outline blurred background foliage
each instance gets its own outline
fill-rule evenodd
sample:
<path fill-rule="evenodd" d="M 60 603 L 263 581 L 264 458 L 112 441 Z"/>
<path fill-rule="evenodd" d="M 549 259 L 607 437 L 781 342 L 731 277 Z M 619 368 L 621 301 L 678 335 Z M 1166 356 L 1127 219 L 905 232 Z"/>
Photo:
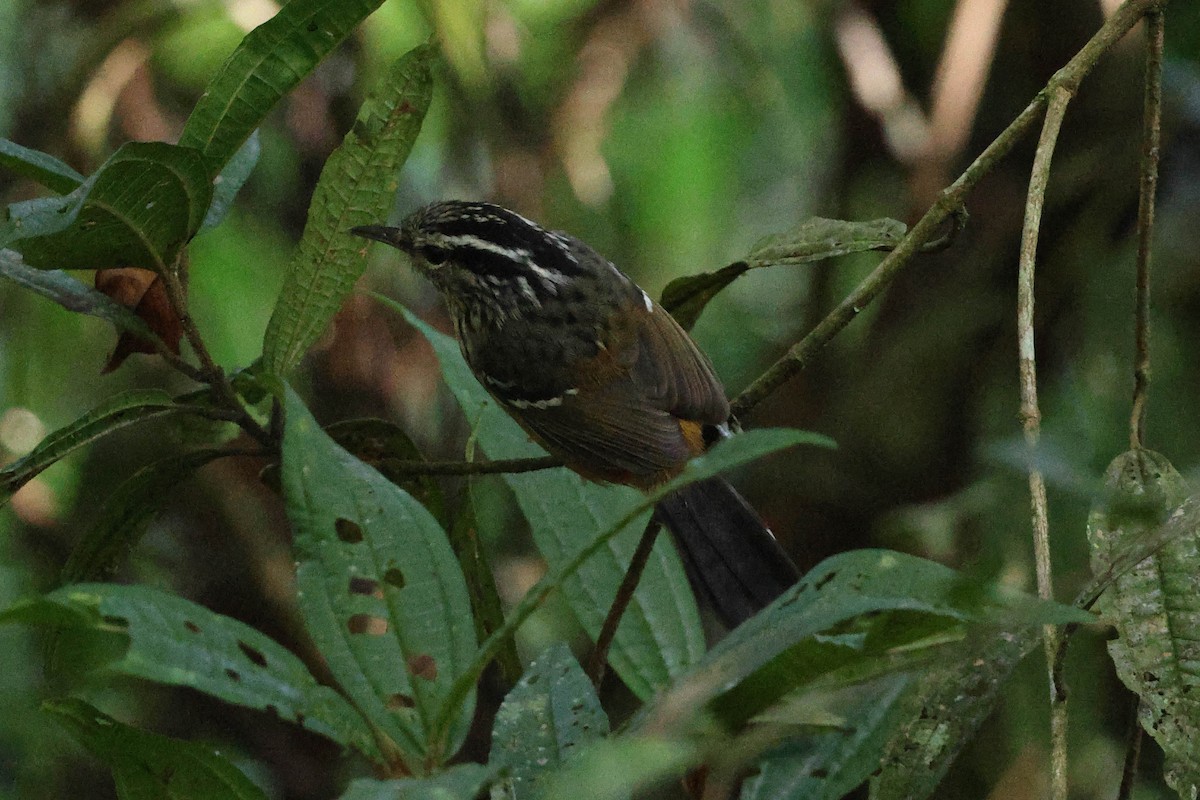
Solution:
<path fill-rule="evenodd" d="M 1043 3 L 1038 0 L 390 0 L 267 119 L 259 164 L 227 220 L 190 247 L 192 308 L 217 360 L 232 369 L 253 361 L 322 164 L 349 127 L 364 93 L 392 59 L 434 34 L 444 50 L 434 105 L 400 182 L 395 216 L 440 197 L 488 198 L 589 241 L 655 294 L 672 278 L 735 261 L 759 238 L 812 216 L 914 219 L 1096 29 L 1114 2 Z M 804 568 L 837 551 L 874 544 L 906 550 L 1031 591 L 1033 572 L 1017 403 L 1015 288 L 1018 239 L 1033 142 L 1025 143 L 970 195 L 971 223 L 947 252 L 922 257 L 803 373 L 742 422 L 749 426 L 790 425 L 828 433 L 840 443 L 835 453 L 802 448 L 746 470 L 737 480 Z M 1101 62 L 1069 110 L 1050 183 L 1038 276 L 1038 347 L 1045 445 L 1038 456 L 1051 482 L 1051 527 L 1059 598 L 1070 598 L 1088 577 L 1084 517 L 1107 462 L 1126 447 L 1132 359 L 1133 243 L 1141 100 L 1141 43 L 1133 35 Z M 244 34 L 276 11 L 275 0 L 6 0 L 0 4 L 0 136 L 58 155 L 86 175 L 124 140 L 173 140 L 209 77 Z M 1165 143 L 1155 262 L 1149 442 L 1194 480 L 1200 460 L 1200 257 L 1200 14 L 1193 3 L 1168 6 Z M 276 498 L 257 481 L 258 464 L 224 460 L 208 466 L 173 498 L 119 578 L 161 585 L 253 624 L 313 660 L 293 607 L 288 533 Z M 0 286 L 0 460 L 12 459 L 110 394 L 139 385 L 189 389 L 153 359 L 138 355 L 112 374 L 99 373 L 116 339 L 111 330 L 7 285 Z M 393 315 L 362 294 L 353 297 L 295 378 L 324 422 L 367 414 L 399 420 L 432 458 L 459 458 L 469 427 L 446 400 L 428 346 Z M 153 433 L 118 434 L 45 473 L 0 512 L 0 603 L 53 586 L 66 554 L 116 484 L 146 462 L 204 439 L 207 432 L 163 423 Z M 344 762 L 331 744 L 266 717 L 187 692 L 119 684 L 92 691 L 105 710 L 160 732 L 218 742 L 279 798 L 329 798 L 361 765 Z M 821 318 L 879 260 L 873 254 L 750 274 L 711 305 L 695 332 L 735 394 Z M 35 634 L 4 628 L 0 645 L 0 798 L 111 797 L 108 777 L 36 711 L 43 693 Z M 940 797 L 1041 797 L 1046 771 L 1045 674 L 1037 656 L 1018 673 L 1002 705 L 941 786 Z M 1073 797 L 1108 797 L 1116 788 L 1131 707 L 1094 632 L 1077 637 L 1070 661 Z M 507 599 L 517 598 L 542 569 L 497 481 L 447 485 L 452 504 L 474 495 Z M 363 285 L 392 294 L 444 328 L 435 292 L 380 247 Z M 526 629 L 521 645 L 528 656 L 556 637 L 579 638 L 567 611 L 550 606 Z M 36 187 L 0 174 L 4 203 L 38 195 Z M 1166 797 L 1157 778 L 1147 777 L 1137 797 Z"/>

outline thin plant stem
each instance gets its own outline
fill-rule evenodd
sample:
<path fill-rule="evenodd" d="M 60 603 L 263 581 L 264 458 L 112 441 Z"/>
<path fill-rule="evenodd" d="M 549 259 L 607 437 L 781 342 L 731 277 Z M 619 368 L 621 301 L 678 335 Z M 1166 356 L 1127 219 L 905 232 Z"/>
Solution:
<path fill-rule="evenodd" d="M 1063 86 L 1051 90 L 1046 115 L 1034 159 L 1026 202 L 1018 275 L 1017 324 L 1019 354 L 1020 416 L 1030 458 L 1028 480 L 1030 492 L 1033 538 L 1039 598 L 1049 600 L 1053 598 L 1053 588 L 1046 489 L 1042 473 L 1036 466 L 1036 452 L 1040 436 L 1040 411 L 1038 406 L 1034 328 L 1034 282 L 1038 239 L 1046 189 L 1055 146 L 1072 92 Z M 1055 800 L 1067 800 L 1067 716 L 1066 693 L 1054 670 L 1059 633 L 1054 625 L 1046 625 L 1043 639 L 1050 682 L 1051 738 L 1051 797 Z"/>
<path fill-rule="evenodd" d="M 161 269 L 159 273 L 164 285 L 172 309 L 179 319 L 185 336 L 200 363 L 200 379 L 208 384 L 218 400 L 237 415 L 236 424 L 252 437 L 268 448 L 275 448 L 277 440 L 245 409 L 224 372 L 213 360 L 188 308 L 180 264 L 185 254 L 181 251 L 179 258 L 171 269 Z"/>
<path fill-rule="evenodd" d="M 1137 448 L 1143 447 L 1150 376 L 1149 327 L 1151 258 L 1161 134 L 1162 74 L 1164 36 L 1164 20 L 1162 10 L 1155 9 L 1146 14 L 1146 57 L 1143 114 L 1143 137 L 1139 189 L 1139 204 L 1137 226 L 1134 385 L 1130 424 L 1130 447 Z"/>
<path fill-rule="evenodd" d="M 1117 800 L 1130 800 L 1136 779 L 1144 732 L 1139 719 L 1142 701 L 1137 695 L 1133 695 L 1132 702 L 1132 716 L 1127 740 L 1121 780 L 1118 791 Z"/>
<path fill-rule="evenodd" d="M 607 664 L 607 655 L 622 618 L 632 599 L 653 549 L 654 544 L 661 529 L 661 524 L 655 516 L 648 521 L 603 624 L 588 661 L 587 674 L 598 691 L 605 675 Z"/>

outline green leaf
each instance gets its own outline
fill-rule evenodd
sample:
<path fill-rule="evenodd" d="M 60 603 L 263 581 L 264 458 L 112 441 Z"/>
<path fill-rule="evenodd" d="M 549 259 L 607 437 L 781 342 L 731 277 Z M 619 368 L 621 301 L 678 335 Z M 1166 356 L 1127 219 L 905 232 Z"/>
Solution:
<path fill-rule="evenodd" d="M 113 431 L 153 418 L 181 411 L 171 396 L 157 389 L 119 394 L 70 424 L 49 434 L 28 454 L 0 469 L 0 507 L 7 503 L 15 492 L 47 468 L 70 453 Z"/>
<path fill-rule="evenodd" d="M 998 632 L 984 630 L 974 633 L 939 663 L 920 673 L 916 684 L 900 702 L 899 715 L 905 721 L 892 735 L 884 748 L 880 771 L 870 779 L 870 800 L 923 800 L 931 796 L 961 749 L 972 740 L 975 732 L 1000 701 L 1000 691 L 1016 667 L 1041 641 L 1041 630 L 1033 626 L 1018 630 Z"/>
<path fill-rule="evenodd" d="M 354 126 L 325 165 L 312 200 L 307 224 L 269 323 L 264 340 L 263 363 L 267 372 L 285 377 L 326 328 L 364 270 L 366 243 L 348 232 L 352 227 L 380 221 L 392 207 L 398 175 L 418 134 L 432 94 L 430 65 L 435 53 L 430 46 L 418 46 L 396 62 L 383 81 L 362 106 Z"/>
<path fill-rule="evenodd" d="M 812 218 L 786 233 L 766 236 L 754 245 L 744 261 L 736 262 L 716 271 L 678 278 L 670 282 L 663 290 L 661 303 L 685 329 L 691 329 L 707 304 L 723 289 L 751 269 L 781 265 L 806 263 L 871 250 L 890 250 L 898 244 L 906 232 L 906 225 L 887 218 L 862 222 Z"/>
<path fill-rule="evenodd" d="M 908 622 L 894 631 L 887 625 L 878 629 L 894 647 L 927 639 L 932 630 L 913 614 L 1000 625 L 1016 621 L 1022 624 L 1081 622 L 1094 621 L 1090 614 L 1073 608 L 981 585 L 939 564 L 896 552 L 866 549 L 836 555 L 822 562 L 773 603 L 717 644 L 700 664 L 657 703 L 661 706 L 685 701 L 694 707 L 720 698 L 719 711 L 736 722 L 737 716 L 769 704 L 812 677 L 804 667 L 805 656 L 818 636 L 842 646 L 871 651 L 871 636 L 849 624 L 858 617 L 885 612 L 905 612 Z M 747 680 L 766 668 L 770 681 Z"/>
<path fill-rule="evenodd" d="M 335 421 L 324 429 L 334 442 L 406 492 L 428 509 L 439 520 L 443 517 L 445 503 L 440 484 L 432 475 L 415 474 L 410 470 L 400 468 L 401 463 L 424 462 L 424 455 L 401 427 L 389 421 L 372 418 Z M 270 486 L 279 486 L 278 464 L 270 464 L 262 471 L 262 479 Z"/>
<path fill-rule="evenodd" d="M 108 578 L 115 570 L 119 563 L 141 538 L 151 520 L 171 498 L 175 487 L 206 464 L 225 455 L 223 450 L 204 449 L 159 460 L 139 470 L 116 489 L 105 501 L 95 522 L 79 540 L 63 568 L 62 583 L 73 583 Z"/>
<path fill-rule="evenodd" d="M 106 632 L 128 637 L 128 646 L 121 657 L 105 666 L 108 671 L 171 685 L 189 687 L 234 704 L 268 711 L 346 746 L 353 746 L 370 757 L 379 758 L 369 726 L 341 695 L 329 687 L 319 685 L 301 661 L 287 649 L 248 625 L 208 610 L 185 599 L 144 586 L 104 584 L 79 584 L 68 586 L 0 612 L 0 623 L 58 624 L 77 629 Z"/>
<path fill-rule="evenodd" d="M 24 263 L 20 254 L 13 250 L 0 249 L 0 276 L 51 300 L 69 311 L 86 314 L 106 320 L 122 331 L 127 331 L 146 338 L 155 338 L 156 334 L 134 312 L 102 293 L 60 270 L 35 269 Z"/>
<path fill-rule="evenodd" d="M 382 0 L 291 0 L 273 17 L 249 33 L 221 67 L 194 108 L 180 137 L 180 145 L 199 149 L 203 154 L 211 177 L 215 176 L 234 155 L 280 100 L 297 85 L 372 12 L 382 4 Z"/>
<path fill-rule="evenodd" d="M 823 730 L 808 736 L 790 738 L 763 759 L 757 774 L 745 781 L 740 800 L 789 800 L 800 797 L 813 800 L 839 800 L 865 781 L 879 768 L 883 747 L 903 718 L 898 712 L 904 709 L 900 700 L 909 684 L 906 676 L 892 676 L 876 686 L 832 693 L 827 699 L 828 707 L 837 718 L 827 722 Z M 772 724 L 805 724 L 805 715 L 790 714 L 786 708 L 771 715 Z"/>
<path fill-rule="evenodd" d="M 626 800 L 636 793 L 682 775 L 686 770 L 699 762 L 701 755 L 697 742 L 646 735 L 627 735 L 620 737 L 603 739 L 588 747 L 554 773 L 546 776 L 545 789 L 540 795 L 541 800 L 580 800 L 583 796 L 589 800 Z M 638 795 L 650 797 L 654 794 Z"/>
<path fill-rule="evenodd" d="M 266 800 L 266 795 L 239 770 L 210 746 L 170 738 L 127 726 L 80 700 L 67 698 L 46 702 L 42 708 L 57 719 L 81 744 L 112 769 L 118 797 L 124 800 Z"/>
<path fill-rule="evenodd" d="M 745 261 L 733 263 L 716 271 L 680 277 L 669 282 L 662 291 L 661 304 L 677 321 L 686 330 L 691 330 L 708 303 L 722 290 L 751 268 Z"/>
<path fill-rule="evenodd" d="M 660 537 L 611 647 L 608 661 L 634 694 L 646 699 L 702 656 L 706 646 L 695 601 L 679 558 L 667 537 Z M 560 566 L 587 544 L 594 541 L 644 499 L 640 493 L 626 487 L 595 485 L 564 469 L 536 473 L 504 475 L 530 525 L 534 543 L 553 569 Z M 404 315 L 432 344 L 446 381 L 467 418 L 476 427 L 478 442 L 492 460 L 544 455 L 512 419 L 498 407 L 471 374 L 454 340 L 433 330 L 402 307 L 380 298 Z M 648 510 L 563 583 L 561 592 L 585 630 L 593 639 L 597 636 L 649 516 Z"/>
<path fill-rule="evenodd" d="M 495 771 L 489 767 L 472 763 L 462 763 L 428 778 L 414 778 L 387 780 L 359 779 L 352 782 L 345 793 L 341 796 L 341 800 L 475 800 Z"/>
<path fill-rule="evenodd" d="M 473 693 L 454 708 L 443 708 L 449 688 L 472 660 L 476 645 L 467 590 L 444 531 L 422 505 L 333 442 L 318 426 L 293 391 L 285 392 L 286 422 L 281 473 L 287 513 L 294 529 L 301 608 L 311 634 L 347 695 L 412 761 L 411 766 L 440 762 L 452 755 L 465 736 L 473 706 Z M 445 750 L 428 738 L 435 716 L 454 720 Z"/>
<path fill-rule="evenodd" d="M 7 139 L 0 139 L 0 167 L 37 182 L 60 194 L 73 192 L 86 179 L 71 167 L 58 159 L 46 153 L 21 146 Z"/>
<path fill-rule="evenodd" d="M 210 203 L 213 188 L 198 151 L 159 142 L 134 142 L 123 145 L 94 175 L 69 195 L 14 204 L 8 208 L 8 219 L 0 229 L 0 245 L 8 245 L 21 252 L 26 263 L 37 268 L 94 269 L 117 267 L 141 267 L 162 273 L 172 265 L 179 251 L 199 228 Z"/>
<path fill-rule="evenodd" d="M 260 137 L 256 129 L 236 152 L 213 181 L 213 195 L 201 228 L 206 229 L 218 226 L 229 211 L 237 194 L 248 179 L 259 159 L 261 152 Z"/>
<path fill-rule="evenodd" d="M 805 221 L 787 233 L 766 236 L 752 246 L 746 260 L 751 268 L 782 264 L 799 264 L 871 250 L 891 250 L 902 240 L 907 230 L 904 223 L 886 218 L 868 221 L 845 221 L 817 217 Z"/>
<path fill-rule="evenodd" d="M 565 643 L 556 643 L 532 663 L 520 681 L 508 694 L 499 708 L 494 722 L 490 763 L 508 768 L 501 795 L 494 787 L 492 795 L 517 800 L 535 797 L 539 779 L 574 755 L 587 743 L 601 739 L 609 733 L 609 722 L 592 685 Z"/>
<path fill-rule="evenodd" d="M 1122 682 L 1140 697 L 1139 722 L 1164 750 L 1166 782 L 1183 798 L 1195 797 L 1200 790 L 1200 756 L 1195 743 L 1200 740 L 1200 530 L 1194 529 L 1187 535 L 1172 538 L 1153 555 L 1117 577 L 1103 599 L 1103 613 L 1115 623 L 1119 637 L 1109 643 L 1109 651 Z M 1094 572 L 1101 575 L 1113 561 L 1151 535 L 1188 497 L 1190 487 L 1165 457 L 1151 450 L 1135 449 L 1119 455 L 1105 471 L 1104 500 L 1093 509 L 1087 526 Z"/>

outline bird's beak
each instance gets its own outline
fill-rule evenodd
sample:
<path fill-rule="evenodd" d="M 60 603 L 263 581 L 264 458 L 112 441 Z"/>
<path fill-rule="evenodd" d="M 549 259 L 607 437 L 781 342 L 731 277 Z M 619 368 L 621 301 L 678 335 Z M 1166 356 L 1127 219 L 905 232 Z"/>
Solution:
<path fill-rule="evenodd" d="M 402 250 L 406 250 L 406 240 L 402 233 L 402 229 L 398 228 L 378 225 L 366 225 L 352 228 L 348 231 L 354 235 L 388 244 Z"/>

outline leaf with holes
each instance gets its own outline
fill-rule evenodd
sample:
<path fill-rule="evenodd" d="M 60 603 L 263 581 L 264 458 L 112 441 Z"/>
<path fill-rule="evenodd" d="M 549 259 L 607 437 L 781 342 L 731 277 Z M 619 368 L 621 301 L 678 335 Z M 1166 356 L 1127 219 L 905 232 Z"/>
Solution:
<path fill-rule="evenodd" d="M 411 778 L 387 780 L 359 779 L 352 782 L 340 800 L 475 800 L 492 776 L 493 771 L 490 767 L 471 763 L 463 763 L 426 778 Z"/>
<path fill-rule="evenodd" d="M 817 649 L 829 642 L 873 658 L 879 652 L 920 643 L 942 642 L 946 633 L 935 618 L 942 618 L 948 623 L 977 623 L 990 625 L 1086 622 L 1094 619 L 1084 611 L 1018 594 L 997 591 L 936 563 L 892 551 L 864 549 L 837 555 L 823 561 L 768 607 L 733 631 L 710 651 L 703 661 L 656 703 L 662 707 L 685 701 L 693 706 L 713 702 L 720 715 L 735 722 L 749 711 L 766 707 L 814 676 L 807 671 L 806 663 Z M 879 625 L 872 621 L 882 612 L 890 613 Z M 873 640 L 883 636 L 883 647 Z"/>
<path fill-rule="evenodd" d="M 310 632 L 346 693 L 412 762 L 409 766 L 441 762 L 452 755 L 465 736 L 474 703 L 472 692 L 459 708 L 443 710 L 447 690 L 475 655 L 476 640 L 465 582 L 443 530 L 421 504 L 333 442 L 317 425 L 296 395 L 289 388 L 285 400 L 286 418 L 281 475 L 287 513 L 295 533 L 300 604 Z M 429 729 L 435 717 L 446 710 L 454 721 L 446 750 L 430 751 Z"/>
<path fill-rule="evenodd" d="M 419 132 L 432 95 L 431 63 L 435 55 L 431 46 L 419 46 L 397 61 L 362 107 L 352 130 L 326 163 L 314 193 L 305 229 L 268 325 L 264 340 L 263 366 L 270 373 L 284 377 L 322 333 L 365 269 L 365 241 L 348 233 L 352 227 L 380 221 L 392 207 L 399 173 Z"/>
<path fill-rule="evenodd" d="M 9 206 L 7 220 L 0 227 L 0 244 L 19 251 L 29 266 L 51 269 L 98 269 L 114 267 L 139 267 L 163 273 L 172 266 L 179 251 L 199 229 L 212 198 L 212 185 L 198 150 L 156 142 L 130 142 L 118 149 L 93 176 L 67 196 L 21 202 Z"/>
<path fill-rule="evenodd" d="M 767 236 L 755 243 L 746 258 L 716 271 L 677 278 L 669 283 L 662 292 L 661 303 L 685 329 L 691 329 L 707 304 L 721 291 L 739 277 L 752 269 L 781 265 L 807 263 L 864 251 L 893 249 L 903 238 L 907 228 L 903 223 L 887 218 L 863 222 L 812 218 L 786 233 Z"/>
<path fill-rule="evenodd" d="M 71 167 L 58 159 L 46 153 L 21 146 L 7 139 L 0 139 L 0 167 L 37 182 L 57 193 L 64 194 L 74 191 L 86 179 Z"/>
<path fill-rule="evenodd" d="M 695 601 L 681 563 L 668 537 L 660 536 L 610 650 L 609 663 L 635 695 L 647 699 L 704 654 L 706 646 Z M 560 565 L 623 518 L 625 514 L 645 499 L 638 491 L 620 486 L 599 486 L 563 469 L 504 476 L 530 525 L 535 544 L 552 568 Z M 476 429 L 477 440 L 491 459 L 503 459 L 545 455 L 494 401 L 473 377 L 453 339 L 430 328 L 402 307 L 381 298 L 401 313 L 430 341 L 440 362 L 443 376 L 468 420 Z M 589 635 L 596 638 L 651 512 L 646 510 L 560 587 L 573 612 Z"/>
<path fill-rule="evenodd" d="M 1117 577 L 1102 599 L 1102 613 L 1114 623 L 1119 637 L 1108 644 L 1121 681 L 1141 698 L 1138 721 L 1164 750 L 1166 782 L 1184 798 L 1195 798 L 1200 791 L 1200 753 L 1195 745 L 1200 739 L 1200 529 L 1168 541 L 1156 553 Z M 1117 457 L 1105 472 L 1103 501 L 1090 513 L 1088 530 L 1094 572 L 1101 574 L 1125 552 L 1136 547 L 1187 501 L 1190 487 L 1165 457 L 1151 450 L 1133 449 Z"/>
<path fill-rule="evenodd" d="M 870 780 L 870 800 L 924 800 L 932 795 L 957 755 L 970 741 L 1001 699 L 1001 690 L 1017 666 L 1041 642 L 1041 629 L 1030 626 L 1016 630 L 991 631 L 984 629 L 969 633 L 965 640 L 933 665 L 921 671 L 915 684 L 899 701 L 899 716 L 904 722 L 893 731 L 882 750 L 879 770 Z"/>
<path fill-rule="evenodd" d="M 493 789 L 493 798 L 516 800 L 536 797 L 539 778 L 553 770 L 588 743 L 603 738 L 609 732 L 609 722 L 592 685 L 565 643 L 557 643 L 549 648 L 531 664 L 520 681 L 508 694 L 499 708 L 494 722 L 490 764 L 508 768 L 503 784 Z"/>
<path fill-rule="evenodd" d="M 172 800 L 265 800 L 266 795 L 235 766 L 210 746 L 170 738 L 128 726 L 76 698 L 47 701 L 43 707 L 89 751 L 111 768 L 119 798 L 130 800 L 145 798 L 168 798 Z"/>
<path fill-rule="evenodd" d="M 262 633 L 241 622 L 210 611 L 183 598 L 143 586 L 103 584 L 75 584 L 0 611 L 0 623 L 22 623 L 65 627 L 76 630 L 100 632 L 128 642 L 122 654 L 104 667 L 110 672 L 197 690 L 231 703 L 268 711 L 378 760 L 379 753 L 370 728 L 360 714 L 335 690 L 319 684 L 295 655 Z"/>
<path fill-rule="evenodd" d="M 178 144 L 200 150 L 203 154 L 211 177 L 215 177 L 282 98 L 298 84 L 371 13 L 382 4 L 382 0 L 290 0 L 270 19 L 246 35 L 210 82 L 185 124 Z"/>
<path fill-rule="evenodd" d="M 0 506 L 5 505 L 14 493 L 44 470 L 72 452 L 113 431 L 150 419 L 181 411 L 171 396 L 159 390 L 147 390 L 116 395 L 70 424 L 49 434 L 28 454 L 0 469 Z"/>

